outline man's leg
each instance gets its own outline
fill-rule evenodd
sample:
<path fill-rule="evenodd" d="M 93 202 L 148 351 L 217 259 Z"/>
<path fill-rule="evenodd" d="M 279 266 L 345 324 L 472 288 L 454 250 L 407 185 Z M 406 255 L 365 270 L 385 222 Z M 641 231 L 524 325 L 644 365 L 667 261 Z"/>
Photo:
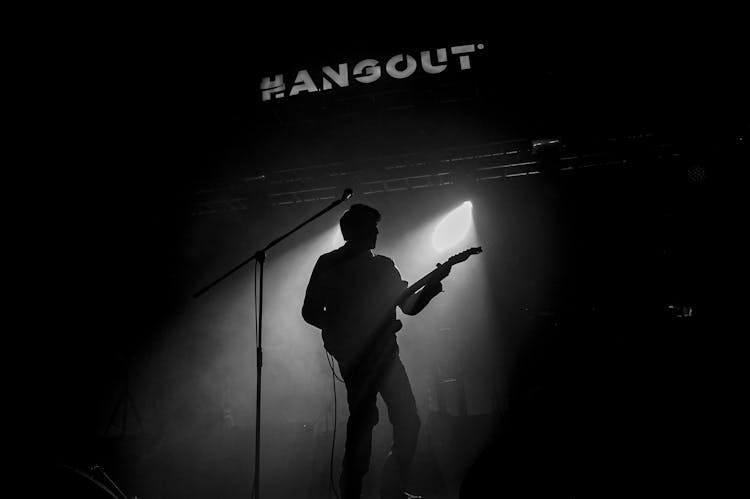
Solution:
<path fill-rule="evenodd" d="M 347 389 L 347 398 L 349 410 L 349 417 L 347 423 L 347 432 L 342 470 L 339 484 L 343 499 L 360 499 L 363 477 L 367 473 L 371 456 L 372 440 L 372 430 L 378 421 L 377 398 L 377 388 L 373 381 L 373 373 L 369 371 L 370 367 L 366 364 L 350 369 L 343 369 L 342 373 Z"/>
<path fill-rule="evenodd" d="M 392 362 L 383 381 L 380 392 L 388 408 L 389 419 L 393 427 L 393 442 L 391 450 L 384 465 L 381 478 L 381 499 L 404 498 L 403 492 L 408 484 L 409 472 L 416 448 L 420 426 L 415 399 L 404 367 L 397 355 Z"/>

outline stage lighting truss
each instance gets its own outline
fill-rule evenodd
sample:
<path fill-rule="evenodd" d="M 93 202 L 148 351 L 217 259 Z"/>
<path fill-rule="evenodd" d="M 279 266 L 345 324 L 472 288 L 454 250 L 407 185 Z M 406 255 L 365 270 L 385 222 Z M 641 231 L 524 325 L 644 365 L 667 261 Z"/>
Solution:
<path fill-rule="evenodd" d="M 592 168 L 615 167 L 650 164 L 679 157 L 680 153 L 674 145 L 652 134 L 638 134 L 596 141 L 565 139 L 557 137 L 500 141 L 402 155 L 361 158 L 354 161 L 339 161 L 263 172 L 241 178 L 229 179 L 196 192 L 193 215 L 199 215 L 247 210 L 254 206 L 286 206 L 314 202 L 329 202 L 339 198 L 343 188 L 350 187 L 360 196 L 507 180 L 553 171 L 563 174 Z"/>

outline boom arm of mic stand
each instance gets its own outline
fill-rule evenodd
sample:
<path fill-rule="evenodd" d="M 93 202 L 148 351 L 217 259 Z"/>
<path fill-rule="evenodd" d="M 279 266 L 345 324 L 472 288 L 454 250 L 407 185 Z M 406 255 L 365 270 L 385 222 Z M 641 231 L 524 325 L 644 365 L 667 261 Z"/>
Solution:
<path fill-rule="evenodd" d="M 262 258 L 266 251 L 304 226 L 340 204 L 348 198 L 345 191 L 345 196 L 340 199 L 334 201 L 328 206 L 283 235 L 272 241 L 262 249 L 258 251 L 252 256 L 248 258 L 231 269 L 221 276 L 205 286 L 193 294 L 193 298 L 197 298 L 207 292 L 219 283 L 250 262 L 257 259 Z"/>

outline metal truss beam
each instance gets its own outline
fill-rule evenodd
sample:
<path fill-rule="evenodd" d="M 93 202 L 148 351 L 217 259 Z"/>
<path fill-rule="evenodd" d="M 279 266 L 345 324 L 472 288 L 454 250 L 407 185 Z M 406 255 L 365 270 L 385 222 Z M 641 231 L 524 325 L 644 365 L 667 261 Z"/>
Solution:
<path fill-rule="evenodd" d="M 492 142 L 404 155 L 361 158 L 351 162 L 338 161 L 273 171 L 228 181 L 196 193 L 193 215 L 198 215 L 246 210 L 254 202 L 273 207 L 332 200 L 338 198 L 342 189 L 348 186 L 363 195 L 489 182 L 534 175 L 553 168 L 561 173 L 592 168 L 621 167 L 648 161 L 653 162 L 677 157 L 681 154 L 672 144 L 652 134 L 637 134 L 597 141 L 581 141 L 552 138 L 533 140 L 528 139 Z"/>

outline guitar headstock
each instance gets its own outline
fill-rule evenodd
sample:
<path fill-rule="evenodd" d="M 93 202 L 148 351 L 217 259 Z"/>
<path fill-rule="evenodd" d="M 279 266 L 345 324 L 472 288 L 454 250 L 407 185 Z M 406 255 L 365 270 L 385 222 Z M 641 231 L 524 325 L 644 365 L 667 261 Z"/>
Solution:
<path fill-rule="evenodd" d="M 447 260 L 444 265 L 454 265 L 461 262 L 465 261 L 472 255 L 478 254 L 482 252 L 482 247 L 473 247 L 454 255 Z"/>

